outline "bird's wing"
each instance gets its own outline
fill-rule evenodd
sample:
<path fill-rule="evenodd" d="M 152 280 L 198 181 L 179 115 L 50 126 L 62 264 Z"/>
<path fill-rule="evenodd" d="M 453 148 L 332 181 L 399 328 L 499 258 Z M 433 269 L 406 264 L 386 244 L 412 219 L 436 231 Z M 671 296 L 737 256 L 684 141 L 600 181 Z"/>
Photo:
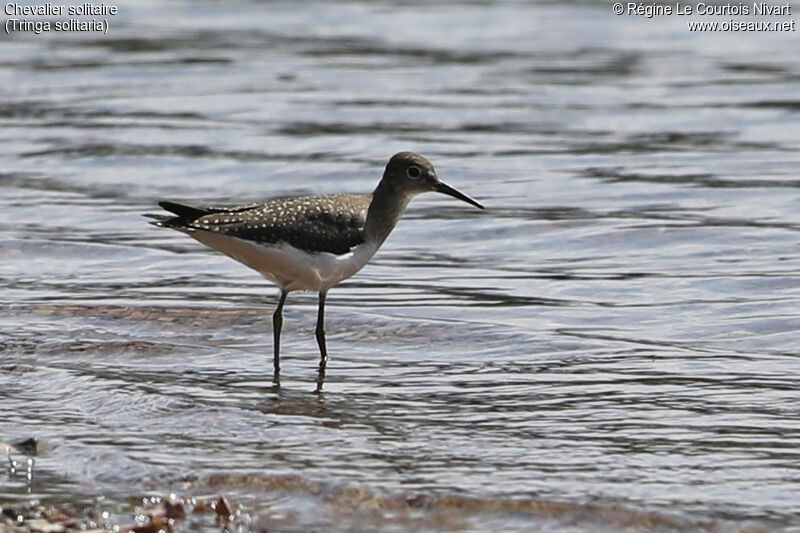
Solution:
<path fill-rule="evenodd" d="M 354 247 L 364 242 L 363 231 L 371 195 L 330 195 L 314 197 L 297 197 L 271 200 L 264 203 L 229 208 L 217 207 L 202 208 L 170 202 L 159 202 L 160 206 L 176 216 L 152 215 L 156 220 L 155 225 L 186 231 L 209 231 L 262 244 L 277 244 L 283 242 L 310 252 L 329 252 L 339 255 L 347 253 Z"/>

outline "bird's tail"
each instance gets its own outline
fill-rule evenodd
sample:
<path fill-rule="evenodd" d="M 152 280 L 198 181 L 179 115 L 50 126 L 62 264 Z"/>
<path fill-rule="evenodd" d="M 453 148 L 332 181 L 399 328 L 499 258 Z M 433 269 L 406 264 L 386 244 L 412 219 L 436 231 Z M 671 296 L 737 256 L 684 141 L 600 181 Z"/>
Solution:
<path fill-rule="evenodd" d="M 158 227 L 171 228 L 184 228 L 199 218 L 213 212 L 213 210 L 191 206 L 169 201 L 160 201 L 159 206 L 168 211 L 174 214 L 174 216 L 161 214 L 147 213 L 142 216 L 154 219 L 151 224 Z"/>

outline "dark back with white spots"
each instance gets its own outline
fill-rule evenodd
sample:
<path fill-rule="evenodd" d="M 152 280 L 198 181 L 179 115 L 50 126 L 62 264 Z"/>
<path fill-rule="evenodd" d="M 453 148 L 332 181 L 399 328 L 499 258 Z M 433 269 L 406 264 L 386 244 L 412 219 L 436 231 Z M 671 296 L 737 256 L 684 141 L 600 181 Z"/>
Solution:
<path fill-rule="evenodd" d="M 329 252 L 339 255 L 347 253 L 356 246 L 364 242 L 363 230 L 372 195 L 338 194 L 312 197 L 295 197 L 271 200 L 261 204 L 235 208 L 194 208 L 172 204 L 163 206 L 179 216 L 161 222 L 163 226 L 193 231 L 209 231 L 262 244 L 286 243 L 309 252 Z"/>

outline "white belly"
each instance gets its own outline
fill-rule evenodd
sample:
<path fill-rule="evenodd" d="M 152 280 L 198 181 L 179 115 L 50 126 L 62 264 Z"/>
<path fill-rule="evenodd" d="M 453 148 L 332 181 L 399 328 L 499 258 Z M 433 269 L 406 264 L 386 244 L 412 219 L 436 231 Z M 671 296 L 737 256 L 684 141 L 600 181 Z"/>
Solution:
<path fill-rule="evenodd" d="M 227 255 L 239 262 L 257 271 L 286 291 L 325 291 L 358 272 L 371 258 L 379 246 L 368 242 L 362 243 L 346 254 L 338 255 L 326 252 L 317 252 L 311 253 L 300 250 L 285 243 L 271 244 L 260 244 L 208 231 L 197 230 L 186 233 L 198 241 Z"/>

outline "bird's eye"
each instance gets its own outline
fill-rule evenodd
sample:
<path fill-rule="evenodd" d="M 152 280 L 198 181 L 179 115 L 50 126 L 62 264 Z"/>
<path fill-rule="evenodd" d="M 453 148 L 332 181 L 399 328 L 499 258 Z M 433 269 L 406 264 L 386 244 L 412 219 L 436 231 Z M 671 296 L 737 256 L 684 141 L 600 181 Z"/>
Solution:
<path fill-rule="evenodd" d="M 418 166 L 412 165 L 413 166 L 409 166 L 406 170 L 406 175 L 411 179 L 417 179 L 421 177 L 422 175 L 422 171 Z"/>

